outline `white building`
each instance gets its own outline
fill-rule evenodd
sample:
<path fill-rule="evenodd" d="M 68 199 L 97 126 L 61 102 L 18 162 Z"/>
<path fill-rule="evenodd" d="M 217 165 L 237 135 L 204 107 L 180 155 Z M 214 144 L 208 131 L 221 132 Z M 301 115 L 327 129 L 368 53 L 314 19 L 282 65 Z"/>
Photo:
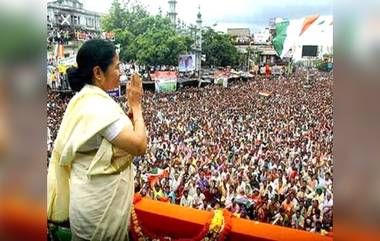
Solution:
<path fill-rule="evenodd" d="M 253 38 L 254 40 L 254 44 L 270 44 L 271 38 L 271 34 L 268 28 L 263 31 L 258 33 L 255 33 Z"/>
<path fill-rule="evenodd" d="M 228 28 L 227 30 L 227 34 L 234 38 L 237 45 L 238 44 L 249 44 L 251 40 L 251 36 L 250 29 L 248 28 Z"/>
<path fill-rule="evenodd" d="M 79 28 L 85 30 L 96 31 L 100 31 L 100 20 L 101 14 L 99 13 L 83 9 L 83 3 L 77 0 L 55 0 L 57 1 L 47 2 L 47 23 L 52 27 L 65 27 Z"/>

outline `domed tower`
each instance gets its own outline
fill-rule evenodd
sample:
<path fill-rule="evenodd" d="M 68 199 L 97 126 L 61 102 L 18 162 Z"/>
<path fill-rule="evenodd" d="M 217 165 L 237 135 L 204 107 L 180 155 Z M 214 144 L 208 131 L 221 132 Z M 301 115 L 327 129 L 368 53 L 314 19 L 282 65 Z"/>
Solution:
<path fill-rule="evenodd" d="M 201 65 L 202 57 L 202 16 L 200 11 L 200 7 L 199 5 L 199 10 L 197 15 L 196 26 L 196 33 L 195 44 L 196 62 L 196 71 L 197 69 L 199 80 L 200 78 Z"/>
<path fill-rule="evenodd" d="M 200 11 L 200 7 L 199 5 L 199 10 L 197 16 L 196 25 L 197 23 L 197 27 L 196 44 L 197 48 L 200 52 L 202 49 L 202 16 Z"/>
<path fill-rule="evenodd" d="M 169 0 L 168 2 L 169 4 L 169 8 L 168 15 L 170 19 L 172 24 L 175 26 L 176 24 L 176 19 L 177 15 L 176 8 L 177 1 L 175 0 Z"/>

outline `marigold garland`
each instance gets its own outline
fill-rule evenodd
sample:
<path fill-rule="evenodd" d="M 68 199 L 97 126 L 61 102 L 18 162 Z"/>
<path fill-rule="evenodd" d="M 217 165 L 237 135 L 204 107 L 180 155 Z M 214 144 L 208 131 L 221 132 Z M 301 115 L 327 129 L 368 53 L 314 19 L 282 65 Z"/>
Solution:
<path fill-rule="evenodd" d="M 202 229 L 196 236 L 192 238 L 178 239 L 174 239 L 170 237 L 156 235 L 152 233 L 141 224 L 138 219 L 137 215 L 135 211 L 134 205 L 139 202 L 142 198 L 140 194 L 136 194 L 134 197 L 131 218 L 132 216 L 132 220 L 130 228 L 133 240 L 138 241 L 152 240 L 157 241 L 224 241 L 227 236 L 231 230 L 232 224 L 231 213 L 224 209 L 222 210 L 215 210 L 214 214 L 210 220 L 206 222 Z"/>

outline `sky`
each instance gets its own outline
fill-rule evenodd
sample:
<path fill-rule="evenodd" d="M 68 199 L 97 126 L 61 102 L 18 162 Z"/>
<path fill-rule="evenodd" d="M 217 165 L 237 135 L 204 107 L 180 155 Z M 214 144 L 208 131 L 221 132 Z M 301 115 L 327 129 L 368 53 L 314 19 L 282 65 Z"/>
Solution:
<path fill-rule="evenodd" d="M 198 6 L 200 6 L 204 26 L 211 26 L 217 23 L 215 29 L 221 31 L 226 32 L 227 28 L 234 28 L 241 27 L 250 28 L 251 33 L 258 32 L 264 29 L 269 23 L 269 19 L 275 17 L 285 17 L 289 19 L 295 19 L 315 14 L 326 15 L 333 15 L 333 0 L 177 0 L 177 16 L 182 20 L 189 24 L 191 23 L 195 24 L 196 18 L 198 11 Z M 107 13 L 111 5 L 113 0 L 79 0 L 83 2 L 85 9 L 103 13 Z M 138 0 L 142 3 L 147 6 L 148 10 L 153 14 L 157 13 L 160 6 L 164 14 L 168 12 L 168 0 Z"/>

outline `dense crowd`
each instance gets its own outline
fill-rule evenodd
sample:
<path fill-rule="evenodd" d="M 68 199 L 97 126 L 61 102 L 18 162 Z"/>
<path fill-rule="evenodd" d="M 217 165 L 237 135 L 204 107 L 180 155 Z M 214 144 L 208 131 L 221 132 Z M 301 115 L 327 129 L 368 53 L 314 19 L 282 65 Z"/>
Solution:
<path fill-rule="evenodd" d="M 69 84 L 67 79 L 67 75 L 65 71 L 60 71 L 60 67 L 59 66 L 58 61 L 53 58 L 49 58 L 47 62 L 47 84 L 48 88 L 55 90 L 70 90 Z"/>
<path fill-rule="evenodd" d="M 324 234 L 332 231 L 333 201 L 332 184 L 333 168 L 332 146 L 333 142 L 332 95 L 332 76 L 324 73 L 315 73 L 312 83 L 308 86 L 304 81 L 305 73 L 298 71 L 287 78 L 282 76 L 270 80 L 256 75 L 253 81 L 235 81 L 227 88 L 217 85 L 209 85 L 203 88 L 188 87 L 171 94 L 157 94 L 145 90 L 143 101 L 145 122 L 147 126 L 149 139 L 148 150 L 145 156 L 135 158 L 136 173 L 135 180 L 135 191 L 150 198 L 204 210 L 209 210 L 221 207 L 226 208 L 240 217 Z M 51 135 L 51 141 L 55 139 L 61 119 L 70 96 L 48 92 L 48 125 Z M 121 103 L 125 103 L 125 97 L 116 99 Z"/>
<path fill-rule="evenodd" d="M 47 42 L 48 46 L 58 44 L 63 44 L 67 45 L 70 41 L 87 40 L 100 37 L 100 33 L 88 31 L 79 28 L 65 27 L 48 27 L 48 31 Z"/>
<path fill-rule="evenodd" d="M 47 141 L 48 148 L 47 149 L 49 158 L 52 150 L 53 143 L 57 136 L 59 127 L 62 121 L 63 115 L 66 109 L 68 103 L 73 95 L 70 91 L 69 93 L 54 92 L 48 87 L 47 108 L 47 134 L 48 132 Z"/>

